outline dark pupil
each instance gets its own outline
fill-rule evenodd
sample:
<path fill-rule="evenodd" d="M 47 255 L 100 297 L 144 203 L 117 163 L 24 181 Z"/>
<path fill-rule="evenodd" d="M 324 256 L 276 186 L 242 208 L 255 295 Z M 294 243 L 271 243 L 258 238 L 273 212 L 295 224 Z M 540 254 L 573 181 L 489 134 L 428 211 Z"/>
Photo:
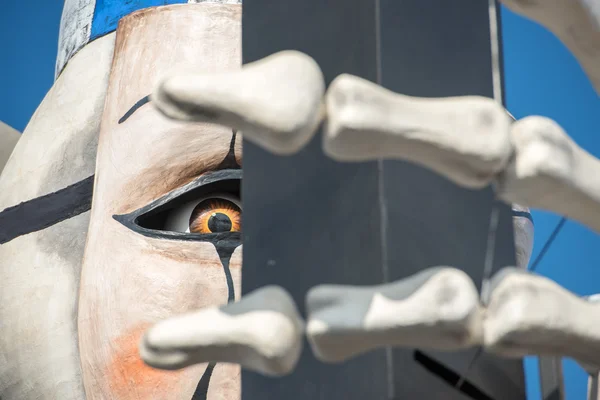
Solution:
<path fill-rule="evenodd" d="M 227 232 L 231 231 L 232 226 L 232 222 L 230 218 L 226 214 L 220 213 L 215 213 L 210 216 L 208 223 L 208 227 L 211 232 L 216 233 L 223 232 Z"/>

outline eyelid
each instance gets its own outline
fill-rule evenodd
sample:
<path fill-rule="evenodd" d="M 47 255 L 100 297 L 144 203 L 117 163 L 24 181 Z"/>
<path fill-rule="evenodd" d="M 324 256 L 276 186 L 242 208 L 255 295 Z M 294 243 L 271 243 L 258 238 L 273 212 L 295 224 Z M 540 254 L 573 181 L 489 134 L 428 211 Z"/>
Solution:
<path fill-rule="evenodd" d="M 137 210 L 127 214 L 113 215 L 114 219 L 133 231 L 149 237 L 157 237 L 169 239 L 186 240 L 203 240 L 204 236 L 209 239 L 223 236 L 224 237 L 241 236 L 240 232 L 231 232 L 212 234 L 202 234 L 175 232 L 156 230 L 142 227 L 138 224 L 141 217 L 149 217 L 167 209 L 173 202 L 178 201 L 196 190 L 214 183 L 225 181 L 233 181 L 242 179 L 242 169 L 225 169 L 211 172 L 204 174 L 188 184 L 176 189 L 145 206 Z"/>

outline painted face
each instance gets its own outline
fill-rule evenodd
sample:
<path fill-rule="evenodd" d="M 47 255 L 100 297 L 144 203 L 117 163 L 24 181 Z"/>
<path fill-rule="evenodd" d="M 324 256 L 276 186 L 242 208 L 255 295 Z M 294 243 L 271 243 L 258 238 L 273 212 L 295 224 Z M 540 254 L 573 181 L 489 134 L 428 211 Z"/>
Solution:
<path fill-rule="evenodd" d="M 110 76 L 98 147 L 94 197 L 82 272 L 78 317 L 79 347 L 87 399 L 182 399 L 201 398 L 230 400 L 239 398 L 239 368 L 228 365 L 202 365 L 176 372 L 159 371 L 146 366 L 140 359 L 138 347 L 141 336 L 150 325 L 167 317 L 208 306 L 233 301 L 240 291 L 241 265 L 241 205 L 239 192 L 241 175 L 241 137 L 227 128 L 205 124 L 184 124 L 168 120 L 148 103 L 148 96 L 161 76 L 182 64 L 189 68 L 211 72 L 239 68 L 241 64 L 240 39 L 241 6 L 237 5 L 206 4 L 195 6 L 169 6 L 138 11 L 122 19 L 117 32 L 113 64 Z"/>
<path fill-rule="evenodd" d="M 27 218 L 2 214 L 14 229 L 0 229 L 0 328 L 0 398 L 10 400 L 33 398 L 74 400 L 87 399 L 186 399 L 235 400 L 240 398 L 240 368 L 230 365 L 201 365 L 176 372 L 159 371 L 144 365 L 139 356 L 138 345 L 142 333 L 156 321 L 210 305 L 223 304 L 239 296 L 241 273 L 240 218 L 241 136 L 215 125 L 178 123 L 164 118 L 147 101 L 159 78 L 180 66 L 208 72 L 239 68 L 241 5 L 205 4 L 151 8 L 129 15 L 121 21 L 117 34 L 108 34 L 89 43 L 72 58 L 33 117 L 0 179 L 0 211 L 25 202 Z M 533 227 L 525 212 L 514 215 L 518 265 L 525 266 L 532 250 Z M 92 213 L 88 211 L 95 164 L 95 181 Z M 98 140 L 100 119 L 103 127 Z"/>

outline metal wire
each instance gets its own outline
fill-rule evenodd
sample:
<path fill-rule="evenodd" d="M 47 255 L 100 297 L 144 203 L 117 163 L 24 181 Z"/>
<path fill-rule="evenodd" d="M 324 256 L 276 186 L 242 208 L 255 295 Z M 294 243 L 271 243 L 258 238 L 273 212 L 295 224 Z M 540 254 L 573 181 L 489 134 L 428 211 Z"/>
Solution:
<path fill-rule="evenodd" d="M 567 219 L 563 216 L 542 248 L 542 249 L 534 261 L 528 271 L 535 271 L 548 251 L 565 224 Z"/>

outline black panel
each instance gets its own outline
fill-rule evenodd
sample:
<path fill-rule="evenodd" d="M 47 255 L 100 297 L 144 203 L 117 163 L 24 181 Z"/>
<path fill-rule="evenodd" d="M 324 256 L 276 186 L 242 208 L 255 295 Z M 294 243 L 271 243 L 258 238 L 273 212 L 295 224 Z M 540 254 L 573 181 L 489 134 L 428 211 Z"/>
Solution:
<path fill-rule="evenodd" d="M 244 141 L 243 223 L 244 250 L 243 293 L 267 284 L 279 284 L 290 291 L 303 312 L 305 292 L 319 283 L 372 284 L 399 279 L 432 265 L 451 265 L 464 269 L 480 284 L 493 197 L 491 190 L 475 191 L 464 190 L 424 169 L 401 162 L 346 164 L 336 163 L 324 157 L 318 136 L 304 151 L 292 157 L 274 156 Z M 284 49 L 298 49 L 314 57 L 323 69 L 328 83 L 342 72 L 358 75 L 402 93 L 421 96 L 443 96 L 473 94 L 493 97 L 488 2 L 483 0 L 463 0 L 459 6 L 446 0 L 278 0 L 244 0 L 243 39 L 244 62 L 250 62 Z M 294 375 L 276 380 L 243 371 L 243 400 L 291 399 L 387 399 L 391 393 L 394 399 L 470 399 L 415 361 L 413 351 L 373 352 L 342 365 L 324 365 L 315 360 L 307 347 Z M 467 379 L 493 399 L 521 399 L 525 397 L 521 361 L 500 361 L 487 355 L 480 359 Z M 495 268 L 515 263 L 510 211 L 506 205 L 500 205 Z M 469 353 L 424 353 L 455 372 L 463 373 L 474 355 Z"/>
<path fill-rule="evenodd" d="M 382 85 L 394 91 L 414 96 L 435 97 L 478 95 L 493 98 L 492 60 L 488 2 L 480 0 L 463 0 L 459 7 L 455 2 L 439 0 L 381 0 L 382 36 Z M 385 200 L 388 205 L 387 254 L 391 280 L 401 279 L 429 266 L 446 265 L 458 267 L 467 271 L 479 288 L 482 278 L 488 228 L 493 204 L 493 193 L 491 189 L 476 191 L 462 189 L 430 171 L 402 162 L 386 161 L 383 166 Z M 524 383 L 522 362 L 518 360 L 507 361 L 484 355 L 473 367 L 469 377 L 489 394 L 496 393 L 495 398 L 524 398 Z M 446 394 L 431 393 L 431 388 L 422 384 L 425 372 L 418 368 L 406 368 L 412 352 L 403 350 L 394 350 L 394 369 L 396 397 L 404 398 L 422 395 L 430 399 L 448 399 Z M 500 215 L 496 245 L 494 271 L 515 263 L 511 211 L 507 205 L 500 204 Z M 470 351 L 458 354 L 428 353 L 452 369 L 462 373 L 466 371 L 474 353 Z"/>
<path fill-rule="evenodd" d="M 244 179 L 242 192 L 244 204 L 244 248 L 243 293 L 267 284 L 277 283 L 288 289 L 303 312 L 305 292 L 318 283 L 374 284 L 382 281 L 381 258 L 380 216 L 377 198 L 378 173 L 376 163 L 346 165 L 333 162 L 323 155 L 318 137 L 306 149 L 293 157 L 273 156 L 244 141 Z M 374 1 L 324 0 L 289 1 L 245 0 L 243 11 L 243 62 L 250 62 L 284 49 L 297 49 L 314 57 L 322 68 L 328 83 L 340 73 L 347 72 L 376 81 L 375 39 L 375 5 Z M 292 376 L 278 379 L 269 379 L 244 371 L 242 382 L 244 400 L 342 399 L 385 399 L 387 391 L 386 361 L 384 351 L 374 352 L 343 365 L 327 365 L 316 362 L 307 344 L 300 365 Z"/>

